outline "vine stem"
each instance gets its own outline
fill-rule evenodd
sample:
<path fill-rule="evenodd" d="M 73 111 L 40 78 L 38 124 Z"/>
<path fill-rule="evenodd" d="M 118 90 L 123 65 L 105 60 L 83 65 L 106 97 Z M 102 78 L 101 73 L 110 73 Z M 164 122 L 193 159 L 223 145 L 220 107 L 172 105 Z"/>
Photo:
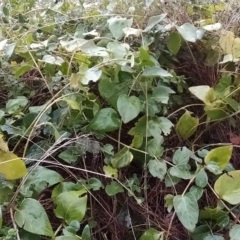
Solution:
<path fill-rule="evenodd" d="M 172 215 L 168 229 L 166 236 L 166 240 L 168 240 L 168 238 L 170 234 L 170 230 L 172 226 L 173 222 L 174 219 L 176 215 L 176 211 L 174 211 L 173 215 Z M 190 180 L 188 184 L 181 195 L 182 196 L 184 196 L 192 183 L 194 181 L 197 174 L 191 179 Z"/>

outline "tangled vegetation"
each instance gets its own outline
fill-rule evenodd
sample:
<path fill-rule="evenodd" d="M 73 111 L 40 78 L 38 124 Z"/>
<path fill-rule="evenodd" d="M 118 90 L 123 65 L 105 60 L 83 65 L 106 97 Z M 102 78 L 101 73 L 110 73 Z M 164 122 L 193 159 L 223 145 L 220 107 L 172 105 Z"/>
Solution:
<path fill-rule="evenodd" d="M 240 239 L 240 167 L 239 160 L 240 130 L 238 126 L 240 109 L 240 86 L 239 63 L 240 59 L 239 12 L 235 3 L 179 2 L 146 0 L 142 2 L 110 1 L 77 4 L 66 0 L 48 7 L 36 7 L 35 1 L 3 0 L 0 4 L 0 188 L 0 240 L 33 240 L 44 239 L 67 240 L 113 240 L 186 240 L 236 240 Z"/>

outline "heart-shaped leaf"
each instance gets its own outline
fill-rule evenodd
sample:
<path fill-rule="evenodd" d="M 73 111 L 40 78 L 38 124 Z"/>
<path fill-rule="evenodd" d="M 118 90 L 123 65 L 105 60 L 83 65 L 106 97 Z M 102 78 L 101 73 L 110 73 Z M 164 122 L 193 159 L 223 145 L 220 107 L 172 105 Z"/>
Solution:
<path fill-rule="evenodd" d="M 120 120 L 117 113 L 114 109 L 110 108 L 103 108 L 105 109 L 101 109 L 95 116 L 90 123 L 90 128 L 93 130 L 101 132 L 111 132 L 119 128 L 120 124 Z"/>
<path fill-rule="evenodd" d="M 221 199 L 222 199 L 234 205 L 240 203 L 240 170 L 235 170 L 237 171 L 231 171 L 226 174 L 221 175 L 217 180 L 214 185 L 214 189 Z"/>
<path fill-rule="evenodd" d="M 217 164 L 221 170 L 224 170 L 228 164 L 230 160 L 232 155 L 233 147 L 231 146 L 222 146 L 224 147 L 220 147 L 213 149 L 209 152 L 208 153 L 204 159 L 205 163 L 208 164 L 212 162 L 213 163 Z"/>
<path fill-rule="evenodd" d="M 176 130 L 181 137 L 185 140 L 192 136 L 196 131 L 199 123 L 199 119 L 191 116 L 191 113 L 188 111 L 186 111 L 181 117 L 177 123 L 176 126 Z"/>
<path fill-rule="evenodd" d="M 167 46 L 169 50 L 170 50 L 172 54 L 177 54 L 181 46 L 181 37 L 178 32 L 175 31 L 175 32 L 170 33 L 170 34 L 167 39 Z"/>
<path fill-rule="evenodd" d="M 38 235 L 42 235 L 51 237 L 55 236 L 53 231 L 47 215 L 44 209 L 40 203 L 36 200 L 34 199 L 28 198 L 23 200 L 20 206 L 17 210 L 14 215 L 14 218 L 18 226 L 31 233 L 37 234 Z"/>
<path fill-rule="evenodd" d="M 106 192 L 108 196 L 113 196 L 117 194 L 118 193 L 123 193 L 124 191 L 123 187 L 117 182 L 116 181 L 112 181 L 111 184 L 107 185 L 105 189 Z"/>
<path fill-rule="evenodd" d="M 150 160 L 148 164 L 148 167 L 149 171 L 153 177 L 156 177 L 162 180 L 164 179 L 165 175 L 167 172 L 167 167 L 166 162 L 162 160 L 163 161 L 156 160 L 156 159 L 154 160 Z"/>
<path fill-rule="evenodd" d="M 119 169 L 117 168 L 122 168 L 128 166 L 131 162 L 133 158 L 133 155 L 132 154 L 127 147 L 124 147 L 124 148 L 111 158 L 111 163 L 114 168 Z"/>
<path fill-rule="evenodd" d="M 0 173 L 4 175 L 7 180 L 15 180 L 24 177 L 27 172 L 27 170 L 24 162 L 14 154 L 10 152 L 7 152 L 0 150 Z"/>
<path fill-rule="evenodd" d="M 79 197 L 79 195 L 80 195 L 78 191 L 67 191 L 69 192 L 64 192 L 60 194 L 55 198 L 54 203 L 58 206 L 54 210 L 55 216 L 62 219 L 68 224 L 75 220 L 79 222 L 81 222 L 84 217 L 86 212 L 87 202 L 87 195 L 83 197 Z"/>
<path fill-rule="evenodd" d="M 193 195 L 188 193 L 183 196 L 178 195 L 174 197 L 173 202 L 174 208 L 179 219 L 183 225 L 187 230 L 192 231 L 194 230 L 198 221 L 199 211 L 198 204 L 196 199 Z"/>
<path fill-rule="evenodd" d="M 129 97 L 125 94 L 118 97 L 117 104 L 118 111 L 124 123 L 127 123 L 137 117 L 140 112 L 141 108 L 141 104 L 140 99 L 134 96 Z"/>

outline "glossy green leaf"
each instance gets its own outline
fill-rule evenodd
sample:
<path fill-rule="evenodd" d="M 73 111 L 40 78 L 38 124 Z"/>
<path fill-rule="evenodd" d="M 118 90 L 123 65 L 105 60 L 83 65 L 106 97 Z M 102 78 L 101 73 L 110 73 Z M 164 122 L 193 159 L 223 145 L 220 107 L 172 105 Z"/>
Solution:
<path fill-rule="evenodd" d="M 236 224 L 232 226 L 229 232 L 229 234 L 230 240 L 238 240 L 240 235 L 240 225 L 238 224 Z"/>
<path fill-rule="evenodd" d="M 153 177 L 156 177 L 162 180 L 163 180 L 167 172 L 167 166 L 165 161 L 161 160 L 156 160 L 157 159 L 153 160 L 150 160 L 148 164 L 148 167 L 149 171 Z"/>
<path fill-rule="evenodd" d="M 25 197 L 37 197 L 42 191 L 48 187 L 52 186 L 64 180 L 62 176 L 58 173 L 55 171 L 46 168 L 39 165 L 36 169 L 32 170 L 28 176 L 28 177 L 21 189 L 21 195 Z"/>
<path fill-rule="evenodd" d="M 53 231 L 47 215 L 44 209 L 40 203 L 36 200 L 31 198 L 28 198 L 23 200 L 21 204 L 16 211 L 14 215 L 14 217 L 15 221 L 20 228 L 22 228 L 27 231 L 34 234 L 47 236 L 51 237 L 55 236 Z"/>
<path fill-rule="evenodd" d="M 226 173 L 220 176 L 217 180 L 214 185 L 214 189 L 217 194 L 218 194 L 220 198 L 234 205 L 240 203 L 240 170 L 235 170 L 237 171 L 232 171 L 227 174 Z"/>
<path fill-rule="evenodd" d="M 113 196 L 117 194 L 118 193 L 123 193 L 124 191 L 123 187 L 117 182 L 116 181 L 112 181 L 110 184 L 106 185 L 105 189 L 105 193 L 106 192 L 108 196 Z"/>
<path fill-rule="evenodd" d="M 153 228 L 150 228 L 144 232 L 140 238 L 140 240 L 163 240 L 164 238 L 164 232 L 161 232 Z"/>
<path fill-rule="evenodd" d="M 208 182 L 208 177 L 204 169 L 201 169 L 197 174 L 195 180 L 195 182 L 197 186 L 202 188 L 206 187 L 206 186 Z"/>
<path fill-rule="evenodd" d="M 128 166 L 131 162 L 133 158 L 133 155 L 132 154 L 127 147 L 125 147 L 121 150 L 115 155 L 111 158 L 111 163 L 114 169 L 115 168 L 117 169 L 122 168 Z"/>
<path fill-rule="evenodd" d="M 178 121 L 176 125 L 176 130 L 181 137 L 185 140 L 192 136 L 196 131 L 199 123 L 199 119 L 191 116 L 191 113 L 188 111 L 186 111 L 181 117 Z"/>
<path fill-rule="evenodd" d="M 174 197 L 173 202 L 174 208 L 177 215 L 179 219 L 185 228 L 191 232 L 194 231 L 195 228 L 198 221 L 199 214 L 199 210 L 197 201 L 195 197 L 191 194 L 186 194 L 183 196 L 178 195 Z"/>
<path fill-rule="evenodd" d="M 219 147 L 211 150 L 206 156 L 204 159 L 205 163 L 208 164 L 212 162 L 216 163 L 222 171 L 223 170 L 224 170 L 228 164 L 230 160 L 232 155 L 233 147 L 231 146 L 222 146 L 224 147 Z"/>
<path fill-rule="evenodd" d="M 121 116 L 124 123 L 128 123 L 129 122 L 138 116 L 141 110 L 141 104 L 140 99 L 134 96 L 129 97 L 126 95 L 120 95 L 117 101 L 117 108 L 120 115 Z"/>
<path fill-rule="evenodd" d="M 54 202 L 56 205 L 56 209 L 54 209 L 55 216 L 62 219 L 68 224 L 75 220 L 79 222 L 81 222 L 85 215 L 87 208 L 87 195 L 83 197 L 79 197 L 79 195 L 80 195 L 78 191 L 72 191 L 68 192 L 64 192 L 58 195 L 56 198 Z"/>
<path fill-rule="evenodd" d="M 117 113 L 114 109 L 110 108 L 103 108 L 105 109 L 101 109 L 95 116 L 90 123 L 90 128 L 95 131 L 104 132 L 110 132 L 114 131 L 118 129 L 120 125 L 120 120 Z"/>
<path fill-rule="evenodd" d="M 181 46 L 181 37 L 178 32 L 173 32 L 167 37 L 166 42 L 167 40 L 167 45 L 168 49 L 172 52 L 170 53 L 177 54 Z"/>

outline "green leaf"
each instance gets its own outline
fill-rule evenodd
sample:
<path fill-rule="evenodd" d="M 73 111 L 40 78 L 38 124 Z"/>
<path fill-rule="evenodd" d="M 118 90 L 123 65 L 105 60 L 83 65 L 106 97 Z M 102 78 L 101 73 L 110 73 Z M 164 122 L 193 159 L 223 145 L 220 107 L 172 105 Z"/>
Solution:
<path fill-rule="evenodd" d="M 206 85 L 201 85 L 203 86 L 198 86 L 190 87 L 189 90 L 192 94 L 202 101 L 206 104 L 210 104 L 214 99 L 215 98 L 215 94 L 214 89 L 213 89 Z"/>
<path fill-rule="evenodd" d="M 20 228 L 22 228 L 27 231 L 34 234 L 47 236 L 51 237 L 55 236 L 53 231 L 47 215 L 44 209 L 40 203 L 36 200 L 35 199 L 27 198 L 22 201 L 21 205 L 17 209 L 14 215 L 14 217 L 15 221 Z"/>
<path fill-rule="evenodd" d="M 191 232 L 194 230 L 198 221 L 199 211 L 198 204 L 196 198 L 191 194 L 186 194 L 183 196 L 178 195 L 174 197 L 173 202 L 174 208 L 179 219 L 185 228 Z"/>
<path fill-rule="evenodd" d="M 90 81 L 97 82 L 100 78 L 102 74 L 102 70 L 96 67 L 95 67 L 88 69 L 84 72 L 82 77 L 81 79 L 81 83 L 84 85 L 88 85 Z"/>
<path fill-rule="evenodd" d="M 62 219 L 68 224 L 75 220 L 81 222 L 85 215 L 87 208 L 87 195 L 83 197 L 79 197 L 79 195 L 80 195 L 78 191 L 72 191 L 68 192 L 64 192 L 58 195 L 55 200 L 54 203 L 58 206 L 54 210 L 55 216 Z"/>
<path fill-rule="evenodd" d="M 240 225 L 238 224 L 234 224 L 236 225 L 233 225 L 229 232 L 229 234 L 230 240 L 238 240 L 240 235 Z"/>
<path fill-rule="evenodd" d="M 163 137 L 162 139 L 158 138 L 160 139 L 150 139 L 152 140 L 148 141 L 147 146 L 147 153 L 152 157 L 160 158 L 163 154 L 164 153 L 164 149 L 161 145 L 163 142 Z"/>
<path fill-rule="evenodd" d="M 130 153 L 129 148 L 125 147 L 121 150 L 115 155 L 111 158 L 111 163 L 113 167 L 117 169 L 122 168 L 128 166 L 131 162 L 133 158 L 133 156 L 131 152 Z"/>
<path fill-rule="evenodd" d="M 161 160 L 161 161 L 156 159 L 154 160 L 150 160 L 148 164 L 148 167 L 149 171 L 153 177 L 156 177 L 162 180 L 164 180 L 164 178 L 167 172 L 167 166 L 165 161 Z"/>
<path fill-rule="evenodd" d="M 207 220 L 212 221 L 210 222 L 216 224 L 221 228 L 225 228 L 229 223 L 230 219 L 227 212 L 224 211 L 219 208 L 213 208 L 205 207 L 204 210 L 202 210 L 200 211 L 199 218 L 203 220 L 203 221 Z"/>
<path fill-rule="evenodd" d="M 169 50 L 170 50 L 172 54 L 177 54 L 181 46 L 181 37 L 178 32 L 172 32 L 167 38 L 167 46 Z"/>
<path fill-rule="evenodd" d="M 207 165 L 212 162 L 216 163 L 222 171 L 223 170 L 224 170 L 228 164 L 230 160 L 232 155 L 233 147 L 231 146 L 222 146 L 224 147 L 219 147 L 212 150 L 208 153 L 204 159 L 204 160 Z"/>
<path fill-rule="evenodd" d="M 41 166 L 38 166 L 37 168 L 31 171 L 26 181 L 22 187 L 21 190 L 21 194 L 25 197 L 37 197 L 42 191 L 48 187 L 52 186 L 64 180 L 62 176 L 58 173 L 54 171 Z"/>
<path fill-rule="evenodd" d="M 45 55 L 42 60 L 43 62 L 55 65 L 61 66 L 64 62 L 64 60 L 60 57 L 59 56 Z"/>
<path fill-rule="evenodd" d="M 170 213 L 172 210 L 174 206 L 173 205 L 173 200 L 174 196 L 171 194 L 167 194 L 167 196 L 166 194 L 164 198 L 165 202 L 164 207 L 168 209 L 166 210 Z"/>
<path fill-rule="evenodd" d="M 169 169 L 169 172 L 171 175 L 172 176 L 184 179 L 189 179 L 193 178 L 194 174 L 190 172 L 190 165 L 188 164 L 178 164 L 174 166 Z"/>
<path fill-rule="evenodd" d="M 165 13 L 164 13 L 156 16 L 149 17 L 151 18 L 149 19 L 146 27 L 143 31 L 144 32 L 148 32 L 150 30 L 161 21 L 168 15 Z"/>
<path fill-rule="evenodd" d="M 220 176 L 217 180 L 214 185 L 214 189 L 215 191 L 219 196 L 222 199 L 233 205 L 238 204 L 240 203 L 240 170 L 235 170 L 237 171 L 231 171 Z"/>
<path fill-rule="evenodd" d="M 113 17 L 108 20 L 109 28 L 112 34 L 115 39 L 120 40 L 124 35 L 123 29 L 126 28 L 130 28 L 132 24 L 133 20 L 134 19 L 128 19 L 117 16 L 115 17 Z"/>
<path fill-rule="evenodd" d="M 194 25 L 189 23 L 186 23 L 180 26 L 181 27 L 176 26 L 176 27 L 178 31 L 185 40 L 191 42 L 196 42 L 198 38 L 197 30 Z"/>
<path fill-rule="evenodd" d="M 153 120 L 150 120 L 148 123 L 148 130 L 153 137 L 158 140 L 159 140 L 163 137 L 161 136 L 162 132 L 163 132 L 165 136 L 169 135 L 171 132 L 171 128 L 173 127 L 173 123 L 171 121 L 164 117 L 159 117 Z"/>
<path fill-rule="evenodd" d="M 80 237 L 76 236 L 59 236 L 55 238 L 53 239 L 55 240 L 82 240 Z"/>
<path fill-rule="evenodd" d="M 148 228 L 150 229 L 146 230 L 140 238 L 140 240 L 163 240 L 164 238 L 163 239 L 164 235 L 164 232 L 157 231 L 157 230 L 153 228 Z"/>
<path fill-rule="evenodd" d="M 123 187 L 117 182 L 116 181 L 112 181 L 111 184 L 106 185 L 105 189 L 105 193 L 106 192 L 108 196 L 113 196 L 117 194 L 118 193 L 123 193 L 124 191 Z"/>
<path fill-rule="evenodd" d="M 82 240 L 91 240 L 91 234 L 89 225 L 86 225 L 83 230 L 82 232 L 81 239 Z"/>
<path fill-rule="evenodd" d="M 129 130 L 128 134 L 132 136 L 139 135 L 144 136 L 142 137 L 147 137 L 151 136 L 148 132 L 146 128 L 147 128 L 147 119 L 148 119 L 146 115 L 142 117 L 136 122 L 134 127 Z"/>
<path fill-rule="evenodd" d="M 103 108 L 105 109 L 101 109 L 95 116 L 90 123 L 90 128 L 93 130 L 101 132 L 112 132 L 118 129 L 120 125 L 120 120 L 117 113 L 114 109 L 110 108 Z"/>
<path fill-rule="evenodd" d="M 181 117 L 178 121 L 176 125 L 176 130 L 181 137 L 185 140 L 192 136 L 196 131 L 199 123 L 199 119 L 197 118 L 192 117 L 190 112 L 188 111 L 186 111 Z"/>
<path fill-rule="evenodd" d="M 160 67 L 155 66 L 153 67 L 146 67 L 143 72 L 142 75 L 144 77 L 173 77 L 169 72 Z"/>
<path fill-rule="evenodd" d="M 3 218 L 2 213 L 2 208 L 0 204 L 0 230 L 2 227 L 2 219 L 3 221 L 2 216 Z"/>
<path fill-rule="evenodd" d="M 211 233 L 210 232 L 209 226 L 205 225 L 201 225 L 201 226 L 196 227 L 194 231 L 191 234 L 191 236 L 192 240 L 204 240 L 206 236 L 207 236 Z"/>
<path fill-rule="evenodd" d="M 181 179 L 177 177 L 173 176 L 171 176 L 170 171 L 169 171 L 166 176 L 165 179 L 165 183 L 166 187 L 172 187 L 176 185 L 176 184 L 180 182 Z"/>
<path fill-rule="evenodd" d="M 211 106 L 205 106 L 204 109 L 205 113 L 206 111 L 207 117 L 211 120 L 219 120 L 224 118 L 228 116 L 229 115 L 225 110 L 220 108 L 216 108 L 210 105 Z"/>
<path fill-rule="evenodd" d="M 11 99 L 7 102 L 6 107 L 7 112 L 10 114 L 15 114 L 21 112 L 24 108 L 25 107 L 26 107 L 28 103 L 28 99 L 24 96 L 20 96 L 15 99 Z"/>
<path fill-rule="evenodd" d="M 0 150 L 0 173 L 4 175 L 4 177 L 8 180 L 14 180 L 19 179 L 25 176 L 27 172 L 27 170 L 24 161 L 16 156 L 16 155 L 10 152 L 7 152 Z"/>
<path fill-rule="evenodd" d="M 9 201 L 11 198 L 13 194 L 15 187 L 15 185 L 13 181 L 8 181 L 1 179 L 0 184 L 0 205 L 3 205 L 5 203 L 9 202 Z"/>
<path fill-rule="evenodd" d="M 197 186 L 194 185 L 190 187 L 192 188 L 189 189 L 189 193 L 191 193 L 196 199 L 197 200 L 198 200 L 202 197 L 203 193 L 203 189 Z"/>
<path fill-rule="evenodd" d="M 105 166 L 104 165 L 103 170 L 106 176 L 117 178 L 118 178 L 118 169 L 114 168 L 110 166 Z"/>
<path fill-rule="evenodd" d="M 197 186 L 202 188 L 206 187 L 206 186 L 208 182 L 208 177 L 204 169 L 201 169 L 197 174 L 195 180 L 195 182 Z"/>
<path fill-rule="evenodd" d="M 129 97 L 125 94 L 120 96 L 119 97 L 117 101 L 117 108 L 120 115 L 121 116 L 124 123 L 128 123 L 129 122 L 138 116 L 141 110 L 141 104 L 140 99 L 134 96 Z"/>
<path fill-rule="evenodd" d="M 181 147 L 183 148 L 180 148 L 176 151 L 175 152 L 173 156 L 173 163 L 176 164 L 187 164 L 189 161 L 190 157 L 194 155 L 195 154 L 186 147 Z"/>
<path fill-rule="evenodd" d="M 18 78 L 23 75 L 23 74 L 27 72 L 33 68 L 33 66 L 31 65 L 25 64 L 27 65 L 21 65 L 23 66 L 19 67 L 15 73 L 14 77 L 17 78 Z"/>
<path fill-rule="evenodd" d="M 205 237 L 204 240 L 223 240 L 225 239 L 221 236 L 217 235 L 209 235 Z"/>
<path fill-rule="evenodd" d="M 155 100 L 157 102 L 164 104 L 168 104 L 170 94 L 174 94 L 175 93 L 171 88 L 163 86 L 159 86 L 159 87 L 154 88 L 153 93 L 151 97 L 151 99 Z"/>
<path fill-rule="evenodd" d="M 101 96 L 105 99 L 106 99 L 109 104 L 116 109 L 117 109 L 117 101 L 120 95 L 129 93 L 128 92 L 128 87 L 127 83 L 123 82 L 124 83 L 118 83 L 118 84 L 113 82 L 109 79 L 106 79 L 104 78 L 99 81 L 98 88 L 99 91 Z"/>

